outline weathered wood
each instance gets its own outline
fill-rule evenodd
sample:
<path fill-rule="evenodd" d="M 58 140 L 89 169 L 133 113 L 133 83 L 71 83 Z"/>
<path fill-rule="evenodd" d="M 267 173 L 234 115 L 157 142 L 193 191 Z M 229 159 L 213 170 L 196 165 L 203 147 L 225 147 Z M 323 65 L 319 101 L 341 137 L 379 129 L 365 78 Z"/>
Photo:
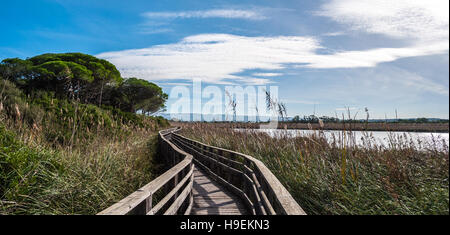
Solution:
<path fill-rule="evenodd" d="M 241 175 L 242 173 L 241 171 L 234 168 L 225 164 L 214 159 L 210 159 L 215 162 L 216 166 L 223 170 L 229 171 L 227 172 L 230 173 L 238 175 Z M 202 154 L 195 150 L 187 146 L 186 147 L 191 149 L 196 156 L 200 156 L 205 157 L 205 159 L 209 158 L 207 156 Z"/>
<path fill-rule="evenodd" d="M 176 199 L 174 202 L 168 209 L 164 214 L 165 215 L 175 215 L 180 207 L 184 201 L 188 196 L 192 189 L 193 181 L 191 180 L 180 195 Z"/>
<path fill-rule="evenodd" d="M 114 215 L 137 214 L 147 214 L 152 208 L 152 195 L 164 186 L 166 185 L 179 175 L 186 167 L 192 167 L 193 156 L 180 149 L 171 142 L 167 140 L 166 135 L 169 135 L 177 129 L 174 129 L 159 132 L 159 137 L 161 149 L 166 157 L 171 156 L 175 159 L 174 151 L 184 156 L 184 159 L 155 179 L 135 192 L 108 208 L 99 213 L 99 215 Z M 171 186 L 176 187 L 181 184 L 179 184 Z M 191 176 L 190 181 L 194 180 Z M 157 207 L 161 207 L 164 205 L 160 205 Z"/>
<path fill-rule="evenodd" d="M 194 170 L 194 177 L 193 194 L 194 202 L 191 214 L 196 215 L 235 215 L 248 214 L 247 209 L 239 197 L 238 197 L 224 188 L 225 187 L 214 180 L 206 173 L 198 169 Z"/>
<path fill-rule="evenodd" d="M 190 215 L 192 210 L 193 204 L 193 196 L 191 191 L 189 198 L 189 203 L 187 208 L 185 212 L 184 211 L 184 215 Z"/>
<path fill-rule="evenodd" d="M 251 182 L 252 181 L 253 181 L 257 189 L 257 193 L 258 192 L 261 199 L 261 201 L 265 209 L 266 213 L 272 215 L 276 214 L 265 193 L 264 190 L 252 169 L 251 169 L 247 166 L 244 165 L 244 168 L 245 176 L 251 177 Z M 250 179 L 247 179 L 247 177 L 244 177 L 244 179 L 250 180 Z"/>
<path fill-rule="evenodd" d="M 255 187 L 258 193 L 252 192 L 253 204 L 259 207 L 263 204 L 266 212 L 271 213 L 293 215 L 304 215 L 306 214 L 293 198 L 287 190 L 262 162 L 250 156 L 244 154 L 221 148 L 210 146 L 174 133 L 174 137 L 180 141 L 180 143 L 190 143 L 183 146 L 189 148 L 197 158 L 197 155 L 206 158 L 214 159 L 210 156 L 218 155 L 214 152 L 221 153 L 222 157 L 226 154 L 234 157 L 233 162 L 240 158 L 244 161 L 241 163 L 250 169 L 256 170 L 253 175 L 251 175 L 250 181 L 253 182 L 249 192 L 255 191 L 251 188 Z M 222 170 L 229 170 L 229 174 L 231 169 L 242 172 L 240 173 L 245 175 L 245 173 L 232 167 L 218 161 L 215 167 L 219 167 Z M 236 187 L 228 182 L 218 175 L 223 175 L 219 170 L 215 170 L 218 180 L 229 186 Z M 202 150 L 201 152 L 194 150 L 191 146 L 197 146 Z M 245 194 L 244 190 L 239 189 L 236 193 L 242 195 L 239 191 Z M 204 164 L 203 167 L 207 167 Z"/>
<path fill-rule="evenodd" d="M 265 210 L 265 212 L 271 215 L 277 214 L 276 213 L 269 201 L 266 195 L 266 194 L 261 186 L 254 173 L 252 173 L 253 182 L 255 183 L 255 187 L 257 188 L 257 192 L 259 193 L 260 198 Z"/>
<path fill-rule="evenodd" d="M 253 157 L 232 151 L 207 145 L 176 134 L 179 129 L 175 128 L 159 132 L 159 148 L 166 164 L 171 168 L 151 182 L 122 200 L 101 212 L 100 215 L 121 214 L 158 214 L 164 208 L 166 215 L 179 214 L 226 214 L 230 215 L 249 214 L 305 214 L 302 209 L 278 180 L 263 163 Z M 153 208 L 152 201 L 154 193 L 164 188 L 166 195 Z"/>
<path fill-rule="evenodd" d="M 153 215 L 157 213 L 171 198 L 175 196 L 176 198 L 176 194 L 187 181 L 190 180 L 194 169 L 192 166 L 191 169 L 189 173 L 184 177 L 180 183 L 176 185 L 176 187 L 172 189 L 170 193 L 165 196 L 162 200 L 158 202 L 158 204 L 153 207 L 147 214 L 148 215 Z"/>
<path fill-rule="evenodd" d="M 200 146 L 188 142 L 179 137 L 179 135 L 174 135 L 175 139 L 183 144 L 187 145 L 191 148 L 192 148 L 198 151 L 202 156 L 207 156 L 213 160 L 218 161 L 216 160 L 220 160 L 224 161 L 221 163 L 227 164 L 227 165 L 232 167 L 235 169 L 239 170 L 243 167 L 243 163 L 217 154 L 211 151 L 206 150 L 206 152 L 202 147 L 198 147 Z"/>
<path fill-rule="evenodd" d="M 195 165 L 203 169 L 208 175 L 208 177 L 210 177 L 220 183 L 229 190 L 231 191 L 240 197 L 243 201 L 250 213 L 251 214 L 255 215 L 256 213 L 252 202 L 246 194 L 240 189 L 232 185 L 227 182 L 222 178 L 216 174 L 209 168 L 204 165 L 200 162 L 195 159 L 194 158 Z"/>

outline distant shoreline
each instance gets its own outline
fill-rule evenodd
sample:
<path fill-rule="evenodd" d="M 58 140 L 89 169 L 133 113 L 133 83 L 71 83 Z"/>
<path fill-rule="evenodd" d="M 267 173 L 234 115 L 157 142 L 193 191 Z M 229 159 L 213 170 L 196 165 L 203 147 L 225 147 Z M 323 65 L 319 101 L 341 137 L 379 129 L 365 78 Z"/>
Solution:
<path fill-rule="evenodd" d="M 366 123 L 325 123 L 322 129 L 318 123 L 309 124 L 307 123 L 286 123 L 280 122 L 277 129 L 288 129 L 309 130 L 309 129 L 316 130 L 329 130 L 340 131 L 344 130 L 361 131 L 381 131 L 404 132 L 421 132 L 444 133 L 449 133 L 449 123 Z M 219 122 L 215 123 L 195 122 L 175 122 L 171 121 L 170 123 L 174 126 L 193 125 L 201 123 L 203 125 L 213 125 L 218 127 L 227 128 L 257 129 L 263 124 L 268 124 L 266 123 L 229 123 Z"/>

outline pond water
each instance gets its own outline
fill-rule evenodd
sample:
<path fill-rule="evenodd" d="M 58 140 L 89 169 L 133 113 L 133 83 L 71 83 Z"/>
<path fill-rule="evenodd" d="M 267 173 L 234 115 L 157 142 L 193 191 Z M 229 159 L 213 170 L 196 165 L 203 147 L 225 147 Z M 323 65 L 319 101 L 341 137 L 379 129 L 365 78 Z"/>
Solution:
<path fill-rule="evenodd" d="M 414 144 L 419 149 L 429 148 L 430 146 L 434 147 L 438 150 L 448 149 L 449 143 L 449 133 L 410 132 L 397 132 L 375 131 L 371 132 L 359 131 L 351 131 L 353 132 L 345 131 L 329 130 L 319 131 L 315 130 L 283 129 L 235 129 L 238 131 L 259 132 L 263 132 L 274 138 L 279 138 L 286 137 L 290 138 L 297 137 L 309 137 L 313 135 L 318 135 L 323 136 L 331 143 L 335 142 L 340 143 L 345 139 L 347 143 L 350 141 L 359 146 L 378 146 L 388 148 L 398 148 L 403 146 L 406 144 Z"/>

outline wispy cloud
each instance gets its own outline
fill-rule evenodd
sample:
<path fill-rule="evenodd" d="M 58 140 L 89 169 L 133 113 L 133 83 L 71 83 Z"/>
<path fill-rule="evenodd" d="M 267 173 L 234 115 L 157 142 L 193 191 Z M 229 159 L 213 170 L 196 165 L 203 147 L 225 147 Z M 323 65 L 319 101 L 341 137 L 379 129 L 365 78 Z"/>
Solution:
<path fill-rule="evenodd" d="M 11 54 L 17 57 L 26 57 L 28 54 L 23 51 L 14 48 L 8 47 L 0 47 L 0 60 L 1 60 L 7 57 L 5 54 Z"/>
<path fill-rule="evenodd" d="M 328 17 L 337 22 L 350 26 L 351 29 L 363 31 L 370 33 L 382 34 L 390 37 L 418 41 L 435 41 L 448 40 L 449 36 L 449 1 L 443 0 L 341 0 L 333 0 L 321 6 L 321 10 L 316 13 L 319 15 Z"/>
<path fill-rule="evenodd" d="M 259 77 L 274 77 L 284 75 L 281 73 L 253 73 L 252 76 Z"/>
<path fill-rule="evenodd" d="M 224 80 L 250 81 L 246 77 L 236 75 L 248 69 L 275 70 L 284 68 L 284 63 L 299 62 L 304 62 L 304 56 L 313 54 L 319 46 L 315 38 L 305 37 L 248 37 L 225 34 L 202 34 L 184 38 L 180 43 L 155 46 L 149 48 L 103 53 L 97 56 L 108 60 L 115 64 L 125 76 L 134 76 L 152 80 L 189 79 L 199 78 L 206 82 L 223 84 Z M 252 81 L 263 82 L 268 80 L 256 79 Z"/>
<path fill-rule="evenodd" d="M 384 86 L 387 86 L 386 90 L 391 90 L 393 86 L 397 88 L 395 90 L 405 89 L 405 91 L 411 91 L 413 90 L 444 95 L 448 96 L 449 92 L 448 85 L 431 80 L 424 77 L 411 71 L 410 71 L 392 66 L 383 66 L 381 70 L 382 72 L 375 73 L 370 75 L 379 85 L 384 84 Z M 368 74 L 368 72 L 365 73 Z"/>
<path fill-rule="evenodd" d="M 398 0 L 394 1 L 386 0 L 333 0 L 322 5 L 320 10 L 315 14 L 330 18 L 335 21 L 350 27 L 350 29 L 369 33 L 381 34 L 386 36 L 404 41 L 407 45 L 406 47 L 396 48 L 376 48 L 368 50 L 358 51 L 345 51 L 332 54 L 334 55 L 319 56 L 312 59 L 310 64 L 305 67 L 320 68 L 340 68 L 373 67 L 380 63 L 394 61 L 401 58 L 447 53 L 449 49 L 449 2 L 438 0 Z"/>
<path fill-rule="evenodd" d="M 448 52 L 448 43 L 426 44 L 402 48 L 381 48 L 357 51 L 345 51 L 332 54 L 318 54 L 317 50 L 323 48 L 315 37 L 286 36 L 266 37 L 249 37 L 226 34 L 202 34 L 188 37 L 178 43 L 155 46 L 149 48 L 103 53 L 97 56 L 108 60 L 115 64 L 126 77 L 139 77 L 150 80 L 192 79 L 197 78 L 210 83 L 225 84 L 234 81 L 244 82 L 267 83 L 271 80 L 260 78 L 251 79 L 237 74 L 254 69 L 280 71 L 291 66 L 321 69 L 373 67 L 380 63 L 393 61 L 402 58 L 436 54 Z M 275 76 L 275 73 L 268 73 L 266 77 Z M 256 74 L 255 78 L 265 74 Z"/>
<path fill-rule="evenodd" d="M 126 77 L 136 76 L 149 80 L 178 80 L 201 79 L 207 83 L 226 84 L 242 83 L 265 84 L 272 83 L 271 78 L 283 75 L 286 68 L 336 69 L 341 68 L 368 68 L 403 58 L 449 53 L 448 37 L 448 1 L 426 1 L 404 0 L 391 1 L 385 0 L 333 0 L 321 6 L 316 14 L 327 17 L 351 28 L 368 33 L 376 33 L 406 41 L 404 47 L 387 47 L 362 50 L 332 51 L 326 54 L 319 52 L 328 49 L 317 37 L 293 36 L 251 37 L 228 34 L 202 34 L 186 37 L 177 43 L 154 46 L 147 48 L 103 53 L 98 56 L 114 63 Z M 143 15 L 149 22 L 180 18 L 218 18 L 260 20 L 265 19 L 264 10 L 212 9 L 214 10 L 170 12 L 148 12 Z M 448 96 L 448 90 L 438 84 L 431 83 L 419 76 L 403 80 L 410 86 Z M 272 71 L 255 73 L 250 76 L 238 75 L 249 70 Z M 344 32 L 335 32 L 321 36 L 341 36 Z M 151 30 L 146 33 L 159 33 L 161 30 Z"/>
<path fill-rule="evenodd" d="M 359 109 L 355 107 L 345 107 L 343 108 L 336 108 L 335 111 L 349 111 L 350 109 L 350 111 Z"/>
<path fill-rule="evenodd" d="M 191 11 L 169 12 L 147 12 L 142 15 L 145 17 L 151 19 L 165 18 L 169 19 L 182 18 L 221 18 L 236 19 L 259 20 L 263 20 L 268 18 L 260 13 L 262 12 L 254 10 L 225 9 L 211 9 L 213 10 Z"/>
<path fill-rule="evenodd" d="M 156 34 L 166 33 L 173 32 L 174 30 L 170 28 L 155 28 L 155 29 L 148 27 L 149 28 L 144 28 L 138 31 L 141 34 L 147 35 Z"/>
<path fill-rule="evenodd" d="M 238 81 L 240 81 L 244 83 L 250 85 L 265 85 L 275 83 L 269 79 L 259 78 L 245 77 Z"/>
<path fill-rule="evenodd" d="M 341 31 L 338 31 L 336 32 L 325 33 L 321 35 L 323 36 L 326 37 L 332 37 L 345 35 L 345 32 Z"/>
<path fill-rule="evenodd" d="M 146 12 L 140 15 L 146 20 L 139 26 L 138 33 L 143 34 L 156 34 L 169 33 L 175 31 L 171 26 L 172 20 L 177 19 L 204 19 L 215 18 L 230 19 L 249 20 L 256 21 L 268 19 L 266 15 L 268 9 L 260 8 L 249 9 L 251 10 L 233 9 L 215 9 L 196 11 L 159 12 Z"/>
<path fill-rule="evenodd" d="M 449 47 L 448 41 L 441 41 L 436 43 L 426 44 L 426 43 L 414 45 L 410 47 L 394 48 L 380 48 L 356 51 L 345 51 L 332 54 L 322 55 L 310 55 L 306 65 L 301 65 L 301 67 L 318 68 L 348 68 L 369 67 L 373 67 L 380 63 L 387 62 L 391 62 L 403 58 L 421 56 L 437 54 L 448 53 Z"/>

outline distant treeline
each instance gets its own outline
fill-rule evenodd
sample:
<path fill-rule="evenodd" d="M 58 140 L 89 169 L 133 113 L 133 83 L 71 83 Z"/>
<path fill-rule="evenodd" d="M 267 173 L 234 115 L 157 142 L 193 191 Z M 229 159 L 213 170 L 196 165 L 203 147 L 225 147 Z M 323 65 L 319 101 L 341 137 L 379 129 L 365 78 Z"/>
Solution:
<path fill-rule="evenodd" d="M 320 120 L 325 123 L 340 123 L 344 122 L 349 123 L 357 123 L 376 122 L 383 123 L 381 122 L 396 123 L 449 123 L 448 119 L 421 118 L 401 119 L 367 119 L 369 120 L 354 119 L 348 118 L 350 119 L 340 119 L 338 118 L 325 116 L 319 117 L 312 115 L 301 118 L 297 115 L 291 119 L 286 121 L 288 122 L 297 123 L 319 123 L 319 119 Z"/>
<path fill-rule="evenodd" d="M 413 132 L 424 132 L 449 133 L 449 123 L 404 123 L 382 122 L 356 123 L 351 122 L 329 123 L 331 122 L 323 123 L 305 123 L 283 122 L 279 122 L 277 128 L 280 129 L 309 130 L 334 130 L 338 131 L 342 130 L 363 131 L 390 131 Z M 193 125 L 198 125 L 209 126 L 217 128 L 232 129 L 257 129 L 264 128 L 263 123 L 247 122 L 178 122 L 172 121 L 171 126 L 185 126 L 189 127 Z"/>
<path fill-rule="evenodd" d="M 297 115 L 292 118 L 288 117 L 282 118 L 278 116 L 278 123 L 290 123 L 317 124 L 321 121 L 324 123 L 383 123 L 406 123 L 438 123 L 449 124 L 449 119 L 427 118 L 421 118 L 399 119 L 365 119 L 339 118 L 324 116 L 319 117 L 312 115 L 301 118 Z M 226 120 L 226 116 L 222 116 L 224 121 L 212 120 L 214 121 L 205 121 L 206 118 L 200 114 L 192 114 L 188 116 L 186 115 L 185 119 L 181 118 L 171 118 L 170 115 L 163 114 L 166 119 L 170 119 L 176 122 L 193 122 L 226 123 L 267 123 L 270 119 L 270 117 L 258 118 L 253 117 L 253 121 L 249 121 L 250 117 L 246 116 L 242 117 L 241 121 Z M 254 120 L 257 119 L 257 121 Z"/>
<path fill-rule="evenodd" d="M 50 93 L 52 97 L 63 99 L 75 100 L 87 104 L 93 104 L 99 106 L 104 105 L 119 109 L 126 112 L 132 112 L 141 111 L 149 114 L 164 110 L 168 95 L 164 93 L 160 87 L 153 83 L 137 78 L 122 78 L 120 73 L 113 64 L 105 60 L 99 59 L 93 56 L 80 53 L 65 53 L 63 54 L 45 54 L 23 60 L 18 58 L 12 58 L 3 60 L 0 64 L 0 79 L 3 78 L 12 82 L 26 94 L 30 96 L 44 92 Z"/>

